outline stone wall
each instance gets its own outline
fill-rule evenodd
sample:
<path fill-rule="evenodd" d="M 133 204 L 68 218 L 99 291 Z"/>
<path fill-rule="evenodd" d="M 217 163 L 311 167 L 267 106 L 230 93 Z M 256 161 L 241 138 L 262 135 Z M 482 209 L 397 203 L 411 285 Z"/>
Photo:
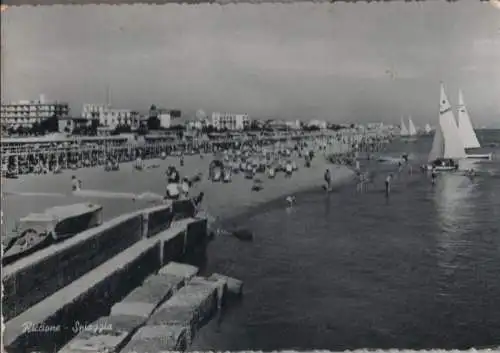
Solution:
<path fill-rule="evenodd" d="M 151 236 L 169 227 L 172 219 L 172 206 L 167 205 L 155 207 L 141 212 L 136 212 L 118 217 L 106 222 L 99 226 L 78 234 L 72 238 L 39 251 L 3 268 L 2 279 L 4 286 L 3 313 L 5 320 L 9 320 L 67 285 L 129 247 L 145 236 Z"/>

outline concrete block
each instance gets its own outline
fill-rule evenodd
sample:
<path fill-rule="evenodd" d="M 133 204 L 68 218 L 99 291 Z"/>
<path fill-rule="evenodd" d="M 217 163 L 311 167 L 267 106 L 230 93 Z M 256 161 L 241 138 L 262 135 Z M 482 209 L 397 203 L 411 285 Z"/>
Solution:
<path fill-rule="evenodd" d="M 142 317 L 146 319 L 151 315 L 156 306 L 156 304 L 137 302 L 119 302 L 112 307 L 110 315 L 113 316 L 119 315 L 126 316 L 135 316 Z"/>
<path fill-rule="evenodd" d="M 167 205 L 157 209 L 152 210 L 147 213 L 148 220 L 148 224 L 147 237 L 151 237 L 165 230 L 169 227 L 172 222 L 174 214 L 172 205 Z"/>
<path fill-rule="evenodd" d="M 208 224 L 206 219 L 193 219 L 188 223 L 186 233 L 187 233 L 186 240 L 186 247 L 191 249 L 207 241 L 208 235 Z"/>
<path fill-rule="evenodd" d="M 178 220 L 182 219 L 191 218 L 195 216 L 196 210 L 192 200 L 188 199 L 190 200 L 177 200 L 172 203 L 172 205 L 174 216 L 174 220 Z"/>
<path fill-rule="evenodd" d="M 217 310 L 218 300 L 217 286 L 214 282 L 195 277 L 155 311 L 147 322 L 147 325 L 180 325 L 188 328 L 192 336 L 204 323 L 210 319 Z"/>
<path fill-rule="evenodd" d="M 240 280 L 223 275 L 222 274 L 214 273 L 208 278 L 211 279 L 222 280 L 226 283 L 228 292 L 233 295 L 237 296 L 241 296 L 243 293 L 243 282 Z"/>
<path fill-rule="evenodd" d="M 163 274 L 172 275 L 184 278 L 187 280 L 189 280 L 198 274 L 199 270 L 197 267 L 191 265 L 174 262 L 172 261 L 158 271 L 159 274 Z"/>
<path fill-rule="evenodd" d="M 160 304 L 172 296 L 172 294 L 182 287 L 185 283 L 185 279 L 179 276 L 167 274 L 162 274 L 160 275 L 151 275 L 145 279 L 142 285 L 134 290 L 121 301 L 124 302 L 141 302 L 155 304 Z"/>
<path fill-rule="evenodd" d="M 128 344 L 122 349 L 121 353 L 130 353 L 134 352 L 139 353 L 148 353 L 164 351 L 184 351 L 187 349 L 189 342 L 189 335 L 188 331 L 185 327 L 177 325 L 170 325 L 166 326 L 145 326 L 139 329 L 137 333 L 132 338 Z"/>
<path fill-rule="evenodd" d="M 89 325 L 81 326 L 74 326 L 80 328 L 79 333 L 58 352 L 60 353 L 90 353 L 113 352 L 119 351 L 124 344 L 144 322 L 144 320 L 138 317 L 120 316 L 109 316 L 103 317 Z"/>

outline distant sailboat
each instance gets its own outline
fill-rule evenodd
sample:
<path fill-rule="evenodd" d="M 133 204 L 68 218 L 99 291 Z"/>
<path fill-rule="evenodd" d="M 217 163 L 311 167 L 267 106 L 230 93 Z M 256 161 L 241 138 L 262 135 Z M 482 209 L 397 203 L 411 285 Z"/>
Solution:
<path fill-rule="evenodd" d="M 412 120 L 411 115 L 409 118 L 409 135 L 412 136 L 416 136 L 417 134 L 417 130 Z"/>
<path fill-rule="evenodd" d="M 400 135 L 401 137 L 405 137 L 409 136 L 409 132 L 408 128 L 407 128 L 405 123 L 404 122 L 402 117 L 401 119 L 400 131 Z"/>
<path fill-rule="evenodd" d="M 430 134 L 432 132 L 432 128 L 431 128 L 430 124 L 426 124 L 424 128 L 424 130 L 426 134 Z"/>
<path fill-rule="evenodd" d="M 451 106 L 445 92 L 443 83 L 441 84 L 440 93 L 440 106 L 438 123 L 436 129 L 431 150 L 428 157 L 429 164 L 428 169 L 434 169 L 438 171 L 449 171 L 458 169 L 458 160 L 465 159 L 467 156 L 460 138 L 460 134 L 458 128 Z"/>
<path fill-rule="evenodd" d="M 404 122 L 403 118 L 401 118 L 401 126 L 400 135 L 402 139 L 406 142 L 411 142 L 416 141 L 417 135 L 417 131 L 411 118 L 410 116 L 408 122 L 409 128 L 407 128 L 405 123 Z"/>
<path fill-rule="evenodd" d="M 481 147 L 476 134 L 473 128 L 469 114 L 464 101 L 462 92 L 460 89 L 459 93 L 458 114 L 458 126 L 460 134 L 461 139 L 463 143 L 465 149 L 475 149 Z M 468 154 L 466 158 L 475 159 L 492 159 L 492 153 L 488 154 Z"/>

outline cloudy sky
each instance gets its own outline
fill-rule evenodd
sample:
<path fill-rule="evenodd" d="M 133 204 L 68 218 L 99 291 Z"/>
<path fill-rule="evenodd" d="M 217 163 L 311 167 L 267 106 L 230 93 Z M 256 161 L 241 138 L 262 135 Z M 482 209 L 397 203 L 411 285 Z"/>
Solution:
<path fill-rule="evenodd" d="M 117 108 L 129 108 L 144 111 L 152 104 L 193 114 L 198 108 L 207 111 L 245 112 L 257 117 L 320 119 L 338 122 L 349 121 L 374 121 L 397 122 L 402 114 L 409 115 L 419 124 L 436 121 L 438 107 L 439 81 L 444 81 L 451 101 L 456 104 L 458 88 L 462 88 L 475 125 L 485 125 L 500 121 L 500 10 L 478 1 L 463 1 L 452 4 L 442 1 L 415 3 L 298 4 L 220 5 L 107 6 L 103 5 L 30 7 L 10 8 L 2 14 L 2 38 L 5 56 L 2 61 L 2 100 L 36 99 L 41 92 L 51 99 L 69 101 L 74 115 L 80 114 L 82 103 L 105 103 L 106 85 L 110 87 L 111 104 Z"/>

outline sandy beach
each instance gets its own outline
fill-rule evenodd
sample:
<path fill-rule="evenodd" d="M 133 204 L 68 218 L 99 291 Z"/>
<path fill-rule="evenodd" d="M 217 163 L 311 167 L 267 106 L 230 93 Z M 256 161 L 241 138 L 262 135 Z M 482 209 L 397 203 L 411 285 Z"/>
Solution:
<path fill-rule="evenodd" d="M 333 183 L 339 183 L 351 178 L 353 174 L 348 168 L 332 165 L 319 153 L 313 161 L 310 168 L 305 168 L 303 159 L 296 159 L 298 169 L 291 178 L 285 178 L 284 173 L 278 173 L 274 179 L 269 179 L 264 174 L 260 177 L 263 181 L 263 189 L 259 192 L 251 191 L 252 181 L 245 179 L 241 173 L 233 175 L 231 183 L 213 183 L 207 180 L 209 165 L 213 159 L 211 155 L 199 156 L 186 156 L 182 168 L 178 157 L 170 157 L 164 160 L 147 160 L 146 166 L 157 165 L 157 167 L 136 172 L 132 163 L 121 164 L 119 172 L 106 172 L 101 168 L 89 168 L 72 171 L 65 171 L 61 174 L 33 175 L 24 175 L 17 179 L 2 179 L 2 206 L 3 214 L 2 235 L 9 234 L 18 219 L 32 212 L 40 212 L 50 207 L 86 201 L 101 204 L 104 208 L 104 218 L 109 219 L 124 213 L 152 206 L 155 202 L 139 200 L 116 199 L 96 197 L 86 198 L 73 196 L 70 190 L 70 179 L 73 174 L 83 182 L 83 189 L 101 190 L 117 192 L 139 193 L 149 192 L 163 195 L 165 191 L 165 170 L 170 165 L 176 166 L 182 176 L 192 177 L 198 173 L 204 174 L 202 180 L 191 188 L 190 195 L 196 195 L 201 191 L 205 192 L 202 208 L 214 217 L 221 218 L 233 217 L 261 204 L 308 189 L 321 188 L 324 183 L 323 172 L 330 167 Z"/>

